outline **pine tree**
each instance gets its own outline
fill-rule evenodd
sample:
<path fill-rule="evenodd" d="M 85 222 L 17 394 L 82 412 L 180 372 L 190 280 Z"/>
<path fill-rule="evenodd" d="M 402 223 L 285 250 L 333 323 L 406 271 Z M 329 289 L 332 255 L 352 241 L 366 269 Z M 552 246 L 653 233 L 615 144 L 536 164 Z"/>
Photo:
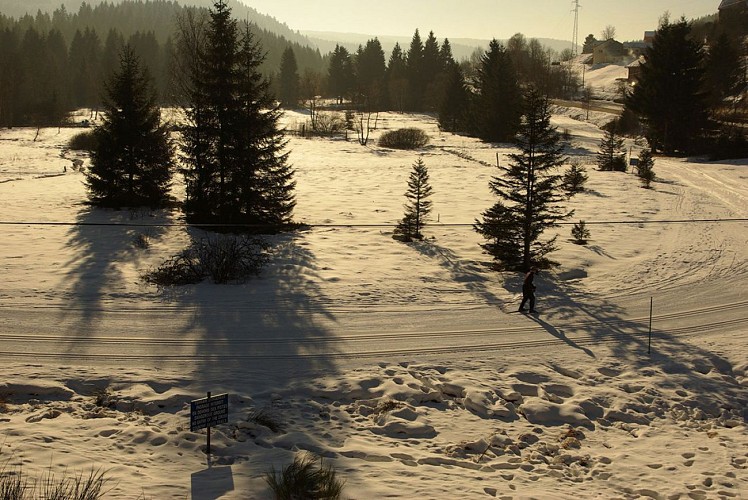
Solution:
<path fill-rule="evenodd" d="M 428 36 L 424 44 L 422 72 L 425 83 L 422 105 L 424 111 L 438 111 L 439 106 L 443 95 L 443 90 L 444 81 L 442 76 L 444 67 L 442 62 L 439 44 L 432 30 Z"/>
<path fill-rule="evenodd" d="M 745 71 L 741 62 L 742 57 L 738 48 L 724 32 L 710 46 L 706 61 L 706 84 L 710 91 L 710 100 L 713 105 L 720 105 L 725 98 L 740 92 L 746 83 Z"/>
<path fill-rule="evenodd" d="M 408 86 L 406 60 L 399 43 L 396 43 L 389 58 L 387 68 L 387 86 L 389 108 L 399 112 L 404 112 Z"/>
<path fill-rule="evenodd" d="M 428 199 L 431 195 L 433 191 L 429 183 L 429 176 L 427 168 L 420 157 L 413 165 L 413 169 L 409 177 L 408 184 L 408 189 L 405 194 L 407 201 L 405 205 L 405 213 L 403 218 L 399 223 L 394 234 L 401 235 L 407 242 L 411 239 L 422 239 L 423 236 L 421 232 L 432 209 L 432 202 Z"/>
<path fill-rule="evenodd" d="M 288 47 L 282 54 L 279 76 L 280 92 L 278 97 L 284 107 L 291 109 L 297 107 L 299 99 L 300 76 L 299 78 L 297 61 L 292 48 Z"/>
<path fill-rule="evenodd" d="M 474 227 L 488 242 L 480 246 L 495 259 L 499 269 L 528 271 L 532 266 L 547 267 L 555 264 L 547 258 L 548 254 L 556 249 L 554 237 L 546 241 L 539 240 L 545 230 L 557 226 L 558 222 L 571 216 L 573 212 L 566 212 L 560 204 L 563 198 L 561 191 L 561 177 L 554 172 L 564 163 L 563 144 L 557 131 L 550 123 L 551 113 L 548 99 L 531 86 L 525 95 L 523 116 L 515 142 L 520 152 L 510 155 L 512 161 L 508 167 L 498 167 L 504 175 L 493 177 L 489 185 L 492 192 L 500 199 L 495 205 L 482 214 L 482 220 L 476 220 Z"/>
<path fill-rule="evenodd" d="M 654 167 L 654 159 L 650 149 L 645 149 L 640 152 L 637 167 L 637 175 L 641 181 L 643 187 L 648 189 L 651 187 L 651 183 L 655 180 L 656 176 L 653 169 Z"/>
<path fill-rule="evenodd" d="M 185 167 L 186 195 L 185 209 L 189 222 L 268 226 L 269 231 L 290 223 L 294 204 L 293 170 L 287 163 L 286 143 L 278 124 L 281 112 L 270 93 L 268 81 L 258 71 L 263 62 L 263 53 L 247 23 L 241 33 L 226 4 L 219 0 L 210 12 L 210 21 L 203 26 L 198 19 L 182 20 L 180 45 L 185 56 L 181 63 L 187 81 L 182 83 L 188 98 L 184 106 L 188 124 L 183 130 L 181 146 Z"/>
<path fill-rule="evenodd" d="M 439 110 L 438 121 L 440 129 L 454 133 L 462 131 L 466 128 L 466 111 L 469 101 L 468 92 L 460 66 L 456 64 L 452 64 L 447 71 L 446 89 Z"/>
<path fill-rule="evenodd" d="M 696 152 L 709 125 L 707 93 L 703 91 L 704 67 L 700 43 L 691 38 L 691 26 L 684 18 L 672 25 L 666 18 L 657 30 L 652 46 L 645 51 L 646 63 L 641 66 L 641 76 L 632 93 L 626 96 L 626 107 L 637 114 L 645 127 L 645 135 L 652 150 L 668 153 L 687 153 Z"/>
<path fill-rule="evenodd" d="M 381 44 L 377 38 L 367 40 L 365 47 L 360 47 L 355 60 L 357 87 L 361 103 L 366 103 L 369 109 L 377 111 L 381 109 L 385 101 L 385 85 L 386 73 L 385 56 Z"/>
<path fill-rule="evenodd" d="M 618 171 L 625 172 L 627 168 L 626 161 L 626 154 L 624 148 L 624 139 L 616 133 L 615 127 L 611 126 L 606 128 L 605 133 L 600 143 L 600 149 L 597 154 L 597 164 L 600 171 Z"/>
<path fill-rule="evenodd" d="M 344 98 L 350 96 L 354 83 L 354 76 L 353 67 L 350 54 L 346 48 L 337 44 L 331 55 L 328 70 L 328 85 L 330 93 L 338 99 L 338 104 L 342 104 Z"/>
<path fill-rule="evenodd" d="M 584 191 L 585 187 L 584 186 L 588 179 L 585 169 L 578 160 L 577 160 L 572 162 L 572 163 L 568 170 L 563 174 L 562 185 L 563 188 L 569 198 Z"/>
<path fill-rule="evenodd" d="M 263 51 L 250 29 L 249 24 L 245 24 L 238 51 L 238 67 L 240 76 L 238 122 L 235 126 L 234 147 L 238 150 L 234 188 L 236 204 L 231 217 L 232 221 L 268 226 L 273 230 L 292 223 L 292 216 L 295 205 L 295 191 L 294 171 L 288 163 L 288 153 L 285 149 L 287 143 L 279 124 L 282 113 L 269 90 L 269 82 L 261 75 L 259 68 L 263 60 Z"/>
<path fill-rule="evenodd" d="M 595 46 L 598 42 L 593 34 L 589 34 L 585 39 L 583 45 L 582 54 L 589 54 L 593 53 Z"/>
<path fill-rule="evenodd" d="M 101 42 L 95 30 L 87 28 L 82 32 L 76 31 L 69 50 L 69 61 L 71 69 L 71 81 L 73 93 L 73 104 L 78 107 L 98 107 L 100 100 L 100 84 L 102 80 L 101 69 Z"/>
<path fill-rule="evenodd" d="M 484 141 L 494 142 L 511 141 L 518 129 L 522 112 L 522 97 L 516 73 L 510 57 L 503 45 L 494 39 L 489 43 L 489 49 L 482 58 L 478 72 L 477 91 L 473 108 L 474 124 L 476 128 L 475 133 Z"/>
<path fill-rule="evenodd" d="M 422 110 L 422 103 L 424 90 L 427 82 L 424 79 L 424 46 L 418 29 L 416 29 L 412 38 L 406 58 L 407 91 L 406 98 L 405 109 L 411 111 L 418 111 Z"/>
<path fill-rule="evenodd" d="M 591 235 L 589 230 L 586 226 L 585 220 L 581 220 L 573 225 L 571 233 L 574 243 L 580 245 L 586 245 L 588 240 Z"/>
<path fill-rule="evenodd" d="M 96 147 L 91 156 L 91 166 L 85 177 L 90 200 L 94 205 L 115 207 L 124 206 L 161 206 L 168 201 L 173 165 L 173 149 L 168 129 L 161 121 L 155 92 L 151 78 L 129 46 L 124 46 L 120 56 L 120 68 L 108 83 L 102 124 L 95 129 Z"/>

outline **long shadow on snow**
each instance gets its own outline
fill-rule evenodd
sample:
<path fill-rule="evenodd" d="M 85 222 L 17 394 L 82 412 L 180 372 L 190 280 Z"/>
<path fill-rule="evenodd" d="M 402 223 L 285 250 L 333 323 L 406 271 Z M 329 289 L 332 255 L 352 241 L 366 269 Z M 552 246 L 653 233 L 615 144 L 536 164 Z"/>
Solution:
<path fill-rule="evenodd" d="M 648 317 L 646 313 L 638 318 L 624 319 L 631 316 L 629 312 L 611 300 L 588 293 L 577 286 L 543 278 L 542 274 L 537 280 L 540 311 L 549 311 L 534 320 L 551 334 L 591 354 L 582 344 L 595 345 L 603 343 L 610 348 L 613 357 L 645 374 L 653 374 L 651 370 L 658 370 L 668 375 L 673 389 L 685 388 L 693 392 L 689 404 L 705 411 L 738 405 L 748 405 L 748 389 L 741 386 L 735 379 L 730 362 L 721 356 L 670 333 L 665 329 L 653 329 L 651 354 L 648 354 Z M 516 276 L 514 286 L 521 286 L 521 276 Z M 569 339 L 566 333 L 574 334 L 574 340 Z M 714 376 L 712 372 L 716 372 L 723 376 Z"/>
<path fill-rule="evenodd" d="M 133 211 L 110 210 L 87 207 L 79 212 L 75 225 L 68 232 L 69 239 L 68 246 L 74 250 L 73 259 L 65 264 L 72 268 L 67 277 L 72 281 L 70 303 L 63 315 L 63 322 L 72 315 L 77 317 L 70 332 L 70 339 L 83 338 L 100 333 L 101 326 L 100 322 L 109 305 L 110 312 L 118 312 L 114 304 L 117 299 L 123 296 L 117 291 L 122 289 L 124 277 L 120 268 L 123 263 L 137 261 L 140 250 L 135 246 L 135 239 L 140 234 L 147 234 L 149 239 L 159 239 L 164 232 L 164 228 L 156 225 L 146 228 L 121 226 L 133 221 Z M 70 343 L 69 352 L 80 353 L 80 346 Z M 127 332 L 103 332 L 121 334 Z"/>
<path fill-rule="evenodd" d="M 454 252 L 447 248 L 428 241 L 415 241 L 408 244 L 425 256 L 436 259 L 440 265 L 449 271 L 454 281 L 462 283 L 466 289 L 483 300 L 488 304 L 493 305 L 497 305 L 502 311 L 507 312 L 505 301 L 493 294 L 485 284 L 486 279 L 480 271 L 482 270 L 474 263 L 461 261 L 458 255 Z"/>
<path fill-rule="evenodd" d="M 333 367 L 330 359 L 337 352 L 331 348 L 329 333 L 322 323 L 334 320 L 321 289 L 314 281 L 316 267 L 314 255 L 298 242 L 304 236 L 282 235 L 273 238 L 272 260 L 258 277 L 241 284 L 215 285 L 207 281 L 176 295 L 176 306 L 189 311 L 192 320 L 184 327 L 185 333 L 201 332 L 195 352 L 194 372 L 207 380 L 232 380 L 232 373 L 240 374 L 249 369 L 272 374 L 274 380 L 282 386 L 293 379 L 293 372 L 328 371 Z M 196 231 L 194 237 L 201 237 Z"/>
<path fill-rule="evenodd" d="M 260 276 L 239 284 L 216 285 L 207 281 L 178 292 L 173 303 L 192 319 L 183 327 L 183 336 L 195 339 L 194 362 L 185 371 L 193 380 L 193 386 L 217 394 L 226 391 L 230 396 L 229 429 L 248 418 L 251 411 L 267 411 L 285 428 L 260 443 L 236 443 L 224 449 L 219 442 L 214 449 L 214 456 L 227 465 L 236 460 L 259 476 L 267 472 L 272 463 L 277 470 L 287 464 L 298 449 L 332 457 L 336 455 L 328 449 L 345 439 L 346 429 L 327 428 L 325 435 L 317 435 L 299 422 L 287 422 L 288 417 L 330 403 L 310 389 L 320 377 L 335 377 L 338 370 L 334 361 L 339 351 L 328 326 L 336 320 L 329 308 L 331 303 L 318 284 L 316 258 L 305 246 L 303 233 L 272 236 L 272 260 L 262 271 Z M 195 230 L 193 237 L 203 236 Z"/>

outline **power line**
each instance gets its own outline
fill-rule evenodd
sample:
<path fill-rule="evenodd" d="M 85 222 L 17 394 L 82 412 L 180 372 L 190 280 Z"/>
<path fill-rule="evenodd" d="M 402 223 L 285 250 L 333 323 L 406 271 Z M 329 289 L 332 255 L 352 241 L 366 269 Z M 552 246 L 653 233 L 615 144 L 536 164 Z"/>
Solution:
<path fill-rule="evenodd" d="M 105 222 L 66 222 L 54 221 L 50 222 L 36 221 L 0 221 L 0 226 L 56 226 L 79 227 L 157 227 L 212 228 L 241 228 L 254 229 L 273 228 L 277 229 L 283 226 L 256 224 L 194 224 L 177 222 L 167 223 L 139 223 L 129 222 L 125 223 Z M 584 221 L 586 225 L 642 225 L 665 224 L 690 224 L 748 222 L 748 218 L 715 218 L 713 219 L 670 219 L 648 220 L 612 220 Z M 393 223 L 360 223 L 342 224 L 330 223 L 314 224 L 300 223 L 292 227 L 301 229 L 322 228 L 383 228 L 397 226 Z M 430 223 L 428 227 L 472 227 L 474 223 Z M 577 222 L 557 222 L 557 225 L 573 225 Z"/>

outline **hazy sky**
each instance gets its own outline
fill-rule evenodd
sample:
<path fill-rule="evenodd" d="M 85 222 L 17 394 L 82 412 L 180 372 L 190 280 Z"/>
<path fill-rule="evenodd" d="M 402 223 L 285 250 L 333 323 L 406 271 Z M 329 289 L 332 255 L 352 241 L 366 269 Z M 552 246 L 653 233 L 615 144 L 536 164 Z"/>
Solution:
<path fill-rule="evenodd" d="M 456 38 L 505 39 L 519 31 L 527 36 L 571 40 L 573 32 L 573 0 L 298 0 L 240 0 L 248 5 L 285 23 L 295 30 L 350 32 L 378 35 L 400 35 L 410 37 L 417 27 L 424 35 L 432 29 L 438 38 Z M 656 28 L 660 16 L 666 11 L 671 12 L 671 20 L 684 15 L 689 19 L 717 12 L 720 0 L 579 0 L 579 43 L 590 33 L 598 37 L 605 25 L 614 25 L 619 41 L 642 39 L 644 30 Z"/>

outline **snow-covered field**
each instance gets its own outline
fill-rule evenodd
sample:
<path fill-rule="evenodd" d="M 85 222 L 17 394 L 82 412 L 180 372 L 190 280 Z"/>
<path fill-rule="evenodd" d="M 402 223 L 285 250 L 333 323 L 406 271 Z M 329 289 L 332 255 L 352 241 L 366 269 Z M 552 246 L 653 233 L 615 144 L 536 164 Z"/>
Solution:
<path fill-rule="evenodd" d="M 202 285 L 163 292 L 142 283 L 140 274 L 183 248 L 198 231 L 181 226 L 180 213 L 100 211 L 86 207 L 82 173 L 71 169 L 73 154 L 61 152 L 68 138 L 81 129 L 44 129 L 34 143 L 35 129 L 0 130 L 0 431 L 0 468 L 20 465 L 28 475 L 107 469 L 111 498 L 272 498 L 263 475 L 290 462 L 296 454 L 309 450 L 326 458 L 346 481 L 344 498 L 739 498 L 748 496 L 748 287 L 748 161 L 713 163 L 697 160 L 657 158 L 654 190 L 642 189 L 633 174 L 595 172 L 593 165 L 601 132 L 560 112 L 555 123 L 573 133 L 572 155 L 589 163 L 589 190 L 568 202 L 578 218 L 594 223 L 589 246 L 571 244 L 568 225 L 560 228 L 559 268 L 538 277 L 539 317 L 516 314 L 521 276 L 492 272 L 471 224 L 494 201 L 487 187 L 497 159 L 504 164 L 511 149 L 439 132 L 430 116 L 383 114 L 373 139 L 387 129 L 416 125 L 429 133 L 432 143 L 419 153 L 360 146 L 354 141 L 291 138 L 289 146 L 298 184 L 296 218 L 313 228 L 274 238 L 274 258 L 261 277 L 242 285 Z M 407 176 L 420 153 L 432 177 L 434 211 L 425 242 L 404 244 L 391 239 L 392 226 L 402 215 Z M 189 432 L 189 401 L 208 392 L 230 394 L 230 421 L 212 431 L 213 460 L 205 459 L 205 432 Z M 263 409 L 283 427 L 278 433 L 247 420 L 251 412 Z M 730 222 L 662 223 L 689 219 L 744 219 Z M 650 298 L 653 302 L 651 355 L 647 351 Z M 134 244 L 140 234 L 148 237 L 148 249 Z M 103 392 L 111 405 L 96 406 Z"/>

